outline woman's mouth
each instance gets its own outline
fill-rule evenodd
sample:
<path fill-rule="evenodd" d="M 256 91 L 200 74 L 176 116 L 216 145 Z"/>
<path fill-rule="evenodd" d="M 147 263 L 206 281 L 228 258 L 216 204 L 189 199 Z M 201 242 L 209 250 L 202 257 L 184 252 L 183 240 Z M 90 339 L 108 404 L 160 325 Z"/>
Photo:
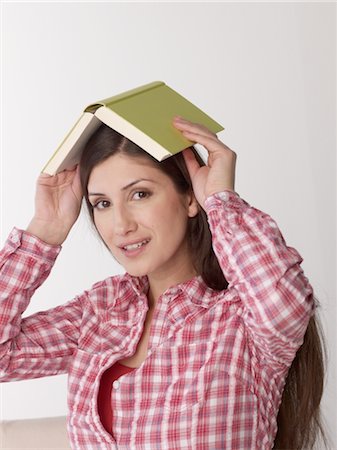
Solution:
<path fill-rule="evenodd" d="M 129 256 L 135 256 L 139 254 L 143 251 L 145 247 L 149 242 L 150 240 L 148 239 L 146 239 L 135 243 L 127 244 L 120 247 L 124 255 Z"/>

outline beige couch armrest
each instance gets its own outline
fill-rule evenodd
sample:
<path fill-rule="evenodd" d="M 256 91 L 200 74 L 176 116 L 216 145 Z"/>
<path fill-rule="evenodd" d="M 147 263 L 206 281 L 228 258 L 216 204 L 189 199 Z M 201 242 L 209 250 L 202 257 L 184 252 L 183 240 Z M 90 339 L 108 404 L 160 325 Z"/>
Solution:
<path fill-rule="evenodd" d="M 15 420 L 8 420 L 0 422 L 0 448 L 4 450 L 18 450 L 29 449 L 34 450 L 41 449 L 68 450 L 71 448 L 68 439 L 66 427 L 66 417 L 50 417 L 50 418 Z"/>

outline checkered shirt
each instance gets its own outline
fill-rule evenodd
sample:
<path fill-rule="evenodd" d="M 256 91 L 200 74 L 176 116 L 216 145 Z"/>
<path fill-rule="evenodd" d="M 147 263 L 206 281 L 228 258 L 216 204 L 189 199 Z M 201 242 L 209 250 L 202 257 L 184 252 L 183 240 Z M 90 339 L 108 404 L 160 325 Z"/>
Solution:
<path fill-rule="evenodd" d="M 235 193 L 225 191 L 209 197 L 205 202 L 215 252 L 229 285 L 225 291 L 215 291 L 206 286 L 200 276 L 170 288 L 163 293 L 157 303 L 151 326 L 147 357 L 139 368 L 123 376 L 114 383 L 110 400 L 113 412 L 113 437 L 102 427 L 97 410 L 97 397 L 101 374 L 115 362 L 134 354 L 141 335 L 148 308 L 146 294 L 148 287 L 147 277 L 136 278 L 128 274 L 113 276 L 95 284 L 91 288 L 63 305 L 22 318 L 21 314 L 27 307 L 34 292 L 47 277 L 61 248 L 49 245 L 26 232 L 14 228 L 0 254 L 0 380 L 4 382 L 68 373 L 68 432 L 72 448 L 80 450 L 258 450 L 271 449 L 277 429 L 276 418 L 288 369 L 301 343 L 310 317 L 314 310 L 312 289 L 300 266 L 302 259 L 295 249 L 287 246 L 274 220 L 268 215 L 252 207 Z"/>

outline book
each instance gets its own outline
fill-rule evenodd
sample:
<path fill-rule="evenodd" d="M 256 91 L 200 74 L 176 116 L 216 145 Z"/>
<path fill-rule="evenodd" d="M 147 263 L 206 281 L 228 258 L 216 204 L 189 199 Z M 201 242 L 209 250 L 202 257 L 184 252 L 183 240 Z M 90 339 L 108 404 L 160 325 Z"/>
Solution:
<path fill-rule="evenodd" d="M 52 175 L 75 166 L 80 160 L 82 150 L 90 137 L 99 126 L 103 123 L 128 138 L 159 161 L 171 156 L 194 144 L 183 136 L 181 132 L 172 125 L 173 116 L 178 115 L 193 122 L 202 124 L 215 133 L 222 131 L 223 127 L 195 105 L 170 87 L 164 81 L 155 81 L 91 104 L 86 107 L 77 121 L 66 136 L 42 170 L 46 174 Z"/>

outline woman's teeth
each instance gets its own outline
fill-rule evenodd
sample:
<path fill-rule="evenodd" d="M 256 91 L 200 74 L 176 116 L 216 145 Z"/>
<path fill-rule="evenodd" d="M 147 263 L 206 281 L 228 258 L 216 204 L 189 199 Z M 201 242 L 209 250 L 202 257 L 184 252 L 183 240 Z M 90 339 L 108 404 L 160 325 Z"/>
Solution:
<path fill-rule="evenodd" d="M 129 245 L 123 247 L 123 249 L 128 250 L 134 250 L 139 248 L 143 245 L 144 245 L 149 242 L 148 240 L 144 240 L 144 241 L 137 243 Z"/>

